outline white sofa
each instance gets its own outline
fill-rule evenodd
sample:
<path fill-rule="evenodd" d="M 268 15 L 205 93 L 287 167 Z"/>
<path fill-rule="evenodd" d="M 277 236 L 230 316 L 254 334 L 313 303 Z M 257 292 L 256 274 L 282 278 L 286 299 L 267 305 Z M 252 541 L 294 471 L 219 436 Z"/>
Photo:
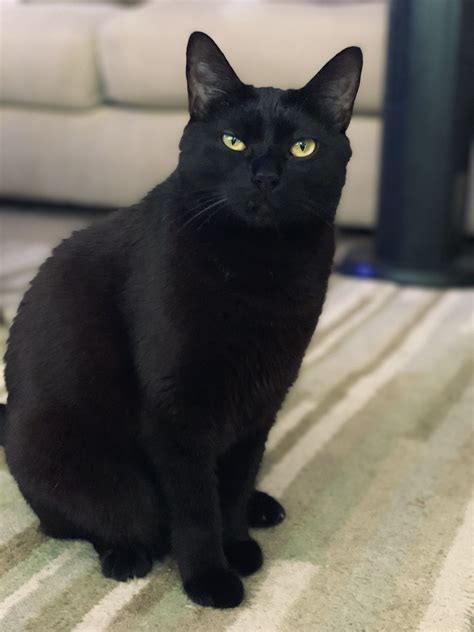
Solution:
<path fill-rule="evenodd" d="M 386 40 L 387 6 L 385 2 L 282 3 L 234 2 L 155 2 L 132 5 L 109 3 L 32 0 L 15 4 L 2 3 L 2 29 L 0 134 L 2 141 L 0 179 L 0 196 L 93 206 L 120 207 L 136 201 L 174 169 L 177 160 L 179 136 L 186 121 L 185 44 L 191 30 L 206 30 L 221 46 L 244 82 L 294 88 L 303 85 L 332 55 L 348 45 L 361 45 L 365 60 L 363 78 L 349 132 L 354 152 L 339 212 L 339 222 L 344 225 L 372 226 L 376 205 Z"/>

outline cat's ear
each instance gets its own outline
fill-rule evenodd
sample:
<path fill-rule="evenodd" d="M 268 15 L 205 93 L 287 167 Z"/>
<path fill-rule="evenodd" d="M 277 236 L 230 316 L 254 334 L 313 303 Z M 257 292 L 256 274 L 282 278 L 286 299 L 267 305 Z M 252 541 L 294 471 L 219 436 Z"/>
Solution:
<path fill-rule="evenodd" d="M 205 115 L 212 101 L 229 97 L 240 90 L 243 85 L 219 48 L 209 36 L 201 32 L 193 32 L 188 40 L 186 72 L 189 104 L 189 111 L 192 117 L 199 118 Z"/>
<path fill-rule="evenodd" d="M 303 100 L 313 106 L 317 113 L 325 123 L 342 132 L 346 130 L 350 122 L 355 98 L 359 87 L 363 61 L 362 50 L 357 47 L 350 47 L 343 50 L 330 60 L 300 91 L 303 96 Z"/>

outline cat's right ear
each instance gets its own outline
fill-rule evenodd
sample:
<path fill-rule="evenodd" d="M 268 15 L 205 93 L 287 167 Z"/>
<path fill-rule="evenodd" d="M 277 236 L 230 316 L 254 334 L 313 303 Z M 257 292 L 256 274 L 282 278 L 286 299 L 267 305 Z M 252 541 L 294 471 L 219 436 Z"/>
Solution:
<path fill-rule="evenodd" d="M 229 98 L 233 93 L 237 93 L 242 89 L 243 85 L 219 48 L 209 36 L 201 32 L 195 32 L 190 35 L 187 47 L 187 57 L 186 70 L 189 105 L 189 111 L 192 118 L 201 118 L 205 116 L 211 103 L 216 100 Z"/>

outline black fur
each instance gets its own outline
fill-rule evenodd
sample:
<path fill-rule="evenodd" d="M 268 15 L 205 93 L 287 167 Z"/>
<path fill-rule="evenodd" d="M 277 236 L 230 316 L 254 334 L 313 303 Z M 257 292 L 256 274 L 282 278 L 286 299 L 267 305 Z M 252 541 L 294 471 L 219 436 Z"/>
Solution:
<path fill-rule="evenodd" d="M 0 404 L 0 446 L 4 445 L 5 440 L 6 422 L 6 408 L 5 404 Z"/>
<path fill-rule="evenodd" d="M 120 580 L 143 576 L 172 547 L 187 594 L 198 604 L 220 607 L 236 607 L 244 597 L 241 576 L 257 571 L 263 560 L 260 546 L 249 537 L 248 526 L 273 526 L 285 517 L 280 503 L 253 488 L 267 436 L 287 392 L 294 381 L 322 308 L 334 252 L 333 222 L 351 152 L 345 131 L 350 119 L 362 63 L 359 49 L 345 49 L 301 90 L 258 89 L 241 83 L 215 44 L 205 34 L 195 33 L 189 38 L 187 72 L 191 119 L 183 133 L 178 169 L 135 207 L 119 211 L 62 242 L 41 268 L 21 304 L 11 330 L 6 358 L 7 410 L 6 456 L 12 473 L 45 532 L 54 537 L 85 538 L 92 542 L 100 557 L 104 575 Z M 318 140 L 318 151 L 302 160 L 291 155 L 288 148 L 302 137 Z M 221 142 L 224 131 L 238 136 L 248 145 L 244 152 L 231 151 Z"/>

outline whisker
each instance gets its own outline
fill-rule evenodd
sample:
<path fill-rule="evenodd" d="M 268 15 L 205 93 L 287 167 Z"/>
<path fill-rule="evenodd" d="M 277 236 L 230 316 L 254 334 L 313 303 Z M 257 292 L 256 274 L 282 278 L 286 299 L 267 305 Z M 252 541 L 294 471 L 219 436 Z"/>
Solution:
<path fill-rule="evenodd" d="M 199 200 L 205 199 L 208 197 L 215 197 L 216 195 L 220 196 L 222 194 L 217 187 L 210 189 L 205 189 L 194 191 L 190 197 L 187 201 L 188 203 L 192 203 L 197 200 L 199 203 Z"/>
<path fill-rule="evenodd" d="M 203 207 L 203 205 L 206 205 L 215 201 L 221 198 L 223 196 L 219 195 L 212 197 L 203 199 L 192 207 L 190 208 L 186 208 L 185 211 L 185 215 L 188 215 L 193 212 Z"/>
<path fill-rule="evenodd" d="M 173 224 L 179 223 L 183 217 L 185 218 L 196 211 L 198 211 L 208 204 L 220 199 L 221 195 L 208 198 L 205 197 L 198 202 L 198 203 L 193 206 L 189 208 L 183 208 L 181 216 L 177 215 L 173 218 L 171 220 Z"/>
<path fill-rule="evenodd" d="M 199 227 L 198 230 L 199 230 L 214 217 L 217 213 L 221 211 L 222 209 L 218 207 L 218 208 L 205 219 L 203 221 Z M 221 205 L 223 203 L 224 205 L 227 201 L 227 199 L 225 199 L 220 201 Z"/>
<path fill-rule="evenodd" d="M 225 201 L 225 198 L 222 198 L 213 203 L 210 204 L 203 209 L 199 211 L 183 224 L 179 230 L 179 232 L 180 232 L 192 222 L 209 210 L 219 204 Z"/>

